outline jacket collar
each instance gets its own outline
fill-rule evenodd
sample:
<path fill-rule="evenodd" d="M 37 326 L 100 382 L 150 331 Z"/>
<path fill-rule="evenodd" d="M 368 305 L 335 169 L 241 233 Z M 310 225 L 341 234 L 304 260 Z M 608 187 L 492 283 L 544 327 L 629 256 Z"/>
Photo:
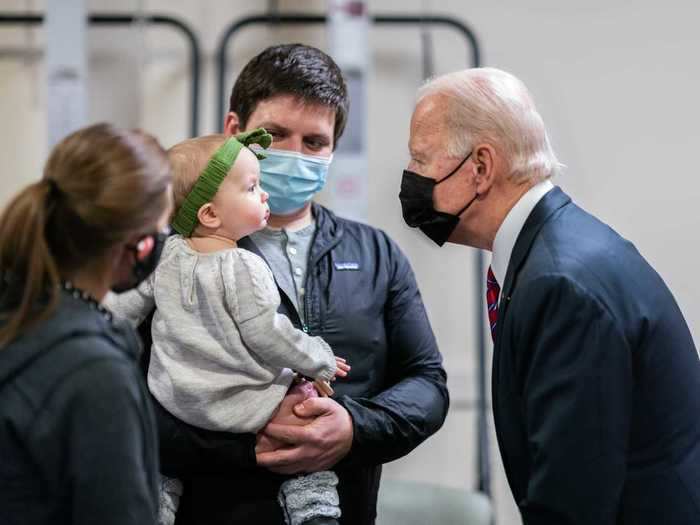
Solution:
<path fill-rule="evenodd" d="M 333 212 L 326 208 L 312 201 L 311 209 L 313 217 L 316 222 L 316 231 L 311 248 L 311 261 L 312 265 L 316 263 L 321 256 L 340 242 L 344 232 L 343 224 Z M 245 249 L 259 256 L 265 260 L 263 255 L 250 237 L 247 236 L 240 239 L 237 243 L 238 247 Z"/>
<path fill-rule="evenodd" d="M 515 282 L 515 277 L 526 258 L 533 243 L 535 238 L 544 224 L 549 220 L 556 211 L 571 202 L 571 198 L 558 187 L 555 187 L 544 196 L 537 204 L 528 217 L 516 241 L 508 267 L 502 291 L 502 299 L 501 303 L 508 302 Z"/>
<path fill-rule="evenodd" d="M 294 304 L 284 290 L 280 287 L 276 277 L 273 275 L 273 279 L 280 295 L 280 299 L 286 310 L 289 316 L 295 320 L 297 325 L 301 325 L 301 320 L 295 309 Z M 246 236 L 238 240 L 237 245 L 238 247 L 246 250 L 258 256 L 269 266 L 269 264 L 264 255 L 259 249 L 258 247 L 250 237 Z"/>
<path fill-rule="evenodd" d="M 57 306 L 49 317 L 28 328 L 27 331 L 0 351 L 0 389 L 6 384 L 10 382 L 35 361 L 45 355 L 62 342 L 81 336 L 96 336 L 110 340 L 113 346 L 120 349 L 130 360 L 137 361 L 140 348 L 140 344 L 134 331 L 124 322 L 110 322 L 105 316 L 90 305 L 66 291 L 61 291 Z"/>
<path fill-rule="evenodd" d="M 315 265 L 321 257 L 339 243 L 344 233 L 343 224 L 333 212 L 326 208 L 312 201 L 312 213 L 316 222 L 316 233 L 311 246 L 310 255 L 310 266 Z"/>
<path fill-rule="evenodd" d="M 310 250 L 310 262 L 307 272 L 330 250 L 340 242 L 343 235 L 344 229 L 341 221 L 339 221 L 335 214 L 326 208 L 316 203 L 312 203 L 312 212 L 316 225 L 316 231 L 313 238 Z M 297 325 L 301 325 L 301 321 L 295 309 L 291 300 L 278 284 L 276 279 L 273 274 L 273 278 L 281 296 L 281 300 L 291 318 L 296 321 Z M 245 249 L 259 256 L 267 263 L 265 257 L 250 237 L 245 237 L 238 240 L 238 247 Z"/>
<path fill-rule="evenodd" d="M 257 246 L 249 236 L 247 236 L 242 238 L 237 241 L 237 247 L 241 248 L 251 252 L 257 255 L 267 262 L 264 256 Z"/>

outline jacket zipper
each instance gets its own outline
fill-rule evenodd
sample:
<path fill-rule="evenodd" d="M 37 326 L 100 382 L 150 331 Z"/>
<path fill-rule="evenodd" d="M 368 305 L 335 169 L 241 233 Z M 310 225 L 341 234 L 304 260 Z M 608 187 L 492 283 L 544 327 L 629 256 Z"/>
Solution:
<path fill-rule="evenodd" d="M 311 335 L 311 333 L 308 325 L 310 300 L 308 298 L 310 294 L 308 292 L 311 272 L 315 269 L 312 265 L 312 261 L 313 249 L 316 242 L 319 231 L 319 226 L 317 221 L 307 257 L 307 267 L 304 285 L 303 307 L 304 313 L 304 320 L 302 324 L 302 328 L 304 332 Z M 319 313 L 320 311 L 320 305 L 319 307 Z"/>

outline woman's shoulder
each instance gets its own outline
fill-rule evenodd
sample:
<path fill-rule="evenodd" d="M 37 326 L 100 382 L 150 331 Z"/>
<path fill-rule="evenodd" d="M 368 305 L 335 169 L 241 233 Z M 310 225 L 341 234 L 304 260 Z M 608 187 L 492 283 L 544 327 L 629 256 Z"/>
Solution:
<path fill-rule="evenodd" d="M 51 317 L 33 327 L 3 350 L 0 359 L 3 369 L 0 379 L 0 383 L 14 385 L 15 389 L 22 392 L 23 399 L 38 412 L 48 403 L 60 396 L 91 395 L 82 389 L 90 386 L 132 388 L 138 380 L 138 368 L 136 360 L 138 355 L 138 342 L 130 327 L 113 324 L 106 315 L 86 304 L 79 304 L 70 298 L 62 297 L 60 304 Z"/>
<path fill-rule="evenodd" d="M 135 362 L 140 352 L 139 340 L 132 328 L 127 324 L 114 319 L 111 314 L 96 304 L 64 295 L 61 299 L 55 313 L 37 328 L 34 340 L 37 347 L 43 347 L 57 353 L 63 353 L 62 349 L 67 349 L 66 353 L 72 356 L 71 361 L 83 361 L 96 359 Z"/>

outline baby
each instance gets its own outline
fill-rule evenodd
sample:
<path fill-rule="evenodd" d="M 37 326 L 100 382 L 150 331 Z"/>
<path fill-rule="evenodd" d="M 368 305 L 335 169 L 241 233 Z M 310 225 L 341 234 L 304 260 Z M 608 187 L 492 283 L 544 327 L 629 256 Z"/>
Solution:
<path fill-rule="evenodd" d="M 269 213 L 266 193 L 260 189 L 258 156 L 248 146 L 255 144 L 267 149 L 272 137 L 262 129 L 235 136 L 212 135 L 188 140 L 173 147 L 169 152 L 174 174 L 173 188 L 176 213 L 171 225 L 178 234 L 168 238 L 158 268 L 139 288 L 123 294 L 107 296 L 106 304 L 116 315 L 137 325 L 155 308 L 152 326 L 153 344 L 148 372 L 148 388 L 164 408 L 183 421 L 205 429 L 238 433 L 256 432 L 265 426 L 290 388 L 295 375 L 292 369 L 312 379 L 323 395 L 333 394 L 328 382 L 337 376 L 345 377 L 350 368 L 343 359 L 334 356 L 329 346 L 319 337 L 312 337 L 295 328 L 287 317 L 277 313 L 280 297 L 270 269 L 260 257 L 237 246 L 237 240 L 265 227 Z M 279 498 L 288 524 L 296 525 L 317 517 L 339 518 L 337 478 L 333 472 L 320 472 L 284 482 Z M 161 488 L 161 524 L 173 524 L 182 486 L 178 480 L 164 478 Z"/>

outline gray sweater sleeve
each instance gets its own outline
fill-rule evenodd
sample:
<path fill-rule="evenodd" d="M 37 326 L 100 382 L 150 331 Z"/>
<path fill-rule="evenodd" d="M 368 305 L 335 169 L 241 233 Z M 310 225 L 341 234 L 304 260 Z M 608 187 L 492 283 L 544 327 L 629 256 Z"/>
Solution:
<path fill-rule="evenodd" d="M 336 368 L 335 358 L 329 345 L 319 337 L 313 337 L 295 328 L 287 317 L 277 312 L 280 302 L 280 296 L 269 268 L 258 256 L 242 251 L 232 268 L 228 266 L 222 267 L 222 277 L 225 284 L 226 303 L 239 330 L 242 339 L 249 349 L 263 361 L 273 366 L 290 368 L 310 377 L 329 381 L 334 376 Z"/>
<path fill-rule="evenodd" d="M 118 294 L 110 292 L 106 295 L 103 301 L 103 305 L 115 315 L 119 319 L 128 321 L 133 327 L 137 327 L 149 314 L 155 307 L 153 282 L 155 277 L 155 272 L 154 272 L 136 288 L 123 293 Z"/>

